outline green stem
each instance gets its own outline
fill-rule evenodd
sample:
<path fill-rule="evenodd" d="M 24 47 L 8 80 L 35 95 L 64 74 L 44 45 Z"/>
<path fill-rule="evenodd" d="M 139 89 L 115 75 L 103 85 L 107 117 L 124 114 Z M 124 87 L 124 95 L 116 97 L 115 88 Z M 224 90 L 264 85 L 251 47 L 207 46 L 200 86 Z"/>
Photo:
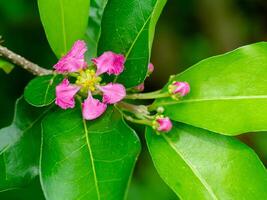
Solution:
<path fill-rule="evenodd" d="M 154 91 L 156 92 L 145 93 L 135 94 L 131 94 L 126 96 L 125 99 L 153 99 L 162 98 L 169 97 L 170 95 L 170 94 L 166 92 L 164 93 L 159 93 L 162 91 Z"/>
<path fill-rule="evenodd" d="M 139 124 L 143 125 L 152 126 L 152 122 L 148 120 L 144 119 L 135 119 L 130 116 L 123 114 L 125 119 L 133 123 Z"/>

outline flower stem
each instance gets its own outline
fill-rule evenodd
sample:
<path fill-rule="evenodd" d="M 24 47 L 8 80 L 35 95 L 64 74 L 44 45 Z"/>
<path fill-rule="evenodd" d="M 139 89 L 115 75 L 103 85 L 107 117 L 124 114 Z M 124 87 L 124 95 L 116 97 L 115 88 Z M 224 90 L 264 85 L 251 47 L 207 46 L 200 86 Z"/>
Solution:
<path fill-rule="evenodd" d="M 128 103 L 121 101 L 123 102 L 119 102 L 117 105 L 119 108 L 125 111 L 131 112 L 131 113 L 135 114 L 148 115 L 149 113 L 146 106 L 142 105 L 136 105 Z"/>
<path fill-rule="evenodd" d="M 139 124 L 143 125 L 152 126 L 152 122 L 148 120 L 144 119 L 135 119 L 130 116 L 124 114 L 124 118 L 129 121 L 133 123 Z"/>
<path fill-rule="evenodd" d="M 161 90 L 158 90 L 158 91 L 146 93 L 135 94 L 131 94 L 126 96 L 125 99 L 152 99 L 163 98 L 168 97 L 171 95 L 167 92 L 163 93 L 161 93 Z"/>
<path fill-rule="evenodd" d="M 11 61 L 13 63 L 17 65 L 22 67 L 24 69 L 35 75 L 41 76 L 44 75 L 53 74 L 53 72 L 52 70 L 48 70 L 39 66 L 38 65 L 33 63 L 29 61 L 23 57 L 11 51 L 5 47 L 1 45 L 0 46 L 0 56 L 4 57 Z"/>

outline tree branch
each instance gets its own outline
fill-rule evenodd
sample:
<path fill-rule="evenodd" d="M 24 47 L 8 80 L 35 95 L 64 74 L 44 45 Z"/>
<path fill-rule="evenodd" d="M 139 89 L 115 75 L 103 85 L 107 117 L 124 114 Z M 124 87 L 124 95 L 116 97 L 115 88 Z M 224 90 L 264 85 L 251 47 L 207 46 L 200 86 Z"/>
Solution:
<path fill-rule="evenodd" d="M 1 56 L 7 59 L 13 63 L 17 65 L 22 67 L 24 69 L 35 75 L 39 75 L 38 76 L 51 74 L 53 73 L 52 70 L 48 70 L 39 66 L 38 65 L 33 63 L 29 61 L 23 57 L 11 51 L 5 47 L 1 45 L 0 46 L 0 56 Z"/>

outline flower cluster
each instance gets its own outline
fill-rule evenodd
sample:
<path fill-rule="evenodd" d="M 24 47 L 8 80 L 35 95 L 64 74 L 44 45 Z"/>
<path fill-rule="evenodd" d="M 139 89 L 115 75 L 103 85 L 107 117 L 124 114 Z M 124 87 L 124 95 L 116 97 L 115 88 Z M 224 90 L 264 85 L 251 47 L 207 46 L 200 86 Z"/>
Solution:
<path fill-rule="evenodd" d="M 152 99 L 170 97 L 177 100 L 186 95 L 190 92 L 190 87 L 188 83 L 175 81 L 168 86 L 168 92 L 163 93 L 160 91 L 149 93 L 131 94 L 126 95 L 126 90 L 123 84 L 109 82 L 111 83 L 102 83 L 102 75 L 106 73 L 108 75 L 120 75 L 124 70 L 125 58 L 122 54 L 117 54 L 111 51 L 105 52 L 100 56 L 91 60 L 93 64 L 89 65 L 85 60 L 85 54 L 87 50 L 85 42 L 78 40 L 74 44 L 70 51 L 58 61 L 58 63 L 54 65 L 55 73 L 62 74 L 66 77 L 60 84 L 56 86 L 56 98 L 55 102 L 60 108 L 64 109 L 75 108 L 75 96 L 77 95 L 84 98 L 78 98 L 82 101 L 82 114 L 84 119 L 91 120 L 98 118 L 105 112 L 109 104 L 115 104 L 121 101 L 125 98 L 130 99 Z M 148 110 L 147 106 L 130 104 L 124 101 L 116 105 L 124 111 L 132 113 L 135 118 L 131 117 L 124 113 L 124 117 L 132 122 L 144 124 L 148 125 L 158 132 L 169 132 L 172 128 L 172 123 L 170 119 L 163 115 L 164 109 L 163 107 L 158 108 L 156 114 L 152 115 Z M 141 84 L 131 89 L 130 92 L 142 92 L 144 89 L 144 83 Z M 151 75 L 154 70 L 154 66 L 151 62 L 148 66 L 147 78 Z"/>
<path fill-rule="evenodd" d="M 123 72 L 124 68 L 125 59 L 123 55 L 111 52 L 107 52 L 103 53 L 100 57 L 92 59 L 94 66 L 89 67 L 85 60 L 84 55 L 87 50 L 85 42 L 81 41 L 76 41 L 72 48 L 66 55 L 62 57 L 54 67 L 57 73 L 64 74 L 70 74 L 76 78 L 75 84 L 71 84 L 69 80 L 66 77 L 56 88 L 56 99 L 55 103 L 63 109 L 74 108 L 75 106 L 75 101 L 74 97 L 79 91 L 82 95 L 86 95 L 87 97 L 82 104 L 82 112 L 84 119 L 88 120 L 92 120 L 97 118 L 103 114 L 107 108 L 107 104 L 114 104 L 122 100 L 126 95 L 126 89 L 122 84 L 116 83 L 101 84 L 102 79 L 101 75 L 105 73 L 109 75 L 118 75 Z M 102 96 L 102 101 L 101 101 L 93 96 Z"/>

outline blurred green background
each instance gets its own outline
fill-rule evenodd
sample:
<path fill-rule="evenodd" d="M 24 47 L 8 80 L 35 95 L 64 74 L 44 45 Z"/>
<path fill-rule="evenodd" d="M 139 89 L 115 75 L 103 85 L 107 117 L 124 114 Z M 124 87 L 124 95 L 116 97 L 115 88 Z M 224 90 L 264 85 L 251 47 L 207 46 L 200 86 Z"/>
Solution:
<path fill-rule="evenodd" d="M 157 27 L 151 61 L 154 63 L 156 69 L 152 76 L 146 81 L 146 91 L 158 89 L 162 87 L 168 79 L 169 75 L 178 73 L 205 58 L 228 51 L 243 45 L 260 41 L 267 40 L 267 4 L 266 0 L 169 0 L 162 14 Z M 3 45 L 44 67 L 51 68 L 56 61 L 56 59 L 47 43 L 38 13 L 37 0 L 0 0 L 0 33 L 4 40 Z M 154 169 L 143 140 L 143 131 L 140 127 L 137 132 L 141 137 L 143 144 L 143 150 L 138 161 L 129 193 L 129 200 L 175 200 L 177 198 L 169 188 L 163 183 Z M 17 67 L 8 76 L 0 69 L 0 128 L 8 125 L 12 121 L 15 101 L 23 92 L 23 88 L 33 76 Z M 32 199 L 36 200 L 43 199 L 37 179 L 36 182 L 23 190 L 9 191 L 0 194 L 0 200 L 28 200 Z M 267 164 L 267 133 L 254 133 L 244 135 L 241 139 L 253 148 L 258 154 L 265 164 Z"/>

